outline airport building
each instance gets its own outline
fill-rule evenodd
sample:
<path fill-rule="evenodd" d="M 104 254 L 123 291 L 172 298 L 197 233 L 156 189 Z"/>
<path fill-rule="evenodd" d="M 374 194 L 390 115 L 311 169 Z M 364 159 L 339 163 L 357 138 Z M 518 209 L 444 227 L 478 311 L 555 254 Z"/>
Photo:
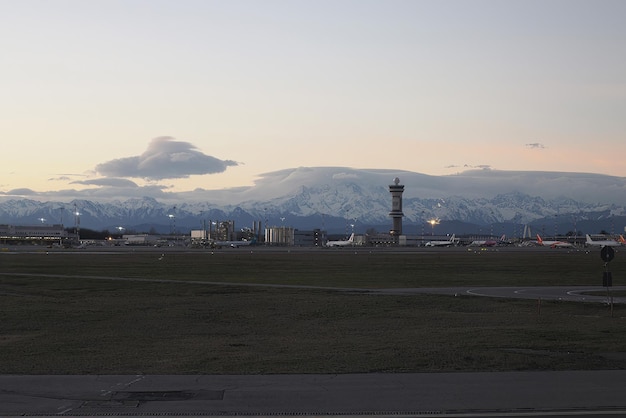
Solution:
<path fill-rule="evenodd" d="M 65 229 L 63 225 L 59 224 L 53 225 L 18 226 L 14 225 L 0 225 L 0 240 L 7 241 L 32 241 L 36 240 L 51 241 L 59 241 L 70 238 L 70 234 Z"/>
<path fill-rule="evenodd" d="M 294 246 L 301 246 L 322 247 L 324 242 L 326 241 L 326 233 L 320 229 L 308 230 L 299 230 L 295 229 L 294 232 Z"/>
<path fill-rule="evenodd" d="M 274 226 L 266 228 L 265 233 L 265 241 L 266 245 L 293 246 L 295 242 L 295 229 L 292 227 L 279 226 L 281 227 Z"/>

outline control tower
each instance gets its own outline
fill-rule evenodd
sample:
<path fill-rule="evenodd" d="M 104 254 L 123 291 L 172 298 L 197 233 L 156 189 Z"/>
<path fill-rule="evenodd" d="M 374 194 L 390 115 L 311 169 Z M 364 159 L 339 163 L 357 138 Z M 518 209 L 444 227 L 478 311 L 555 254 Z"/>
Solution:
<path fill-rule="evenodd" d="M 398 237 L 402 234 L 402 219 L 404 215 L 402 211 L 402 195 L 404 191 L 404 185 L 399 184 L 401 180 L 397 177 L 393 179 L 394 184 L 389 186 L 389 191 L 392 196 L 392 209 L 389 214 L 392 218 L 392 228 L 390 233 L 396 242 L 398 241 Z"/>

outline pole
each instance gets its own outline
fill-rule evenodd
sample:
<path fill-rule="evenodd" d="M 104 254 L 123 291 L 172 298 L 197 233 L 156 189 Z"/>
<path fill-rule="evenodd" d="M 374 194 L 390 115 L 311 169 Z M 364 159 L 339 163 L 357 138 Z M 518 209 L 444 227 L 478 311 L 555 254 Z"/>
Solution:
<path fill-rule="evenodd" d="M 537 309 L 538 316 L 540 316 L 541 312 L 541 298 L 538 298 Z"/>
<path fill-rule="evenodd" d="M 610 290 L 612 283 L 611 284 L 612 279 L 608 267 L 609 262 L 605 262 L 605 276 L 606 280 L 607 298 L 607 303 L 609 303 L 610 307 L 610 315 L 612 319 L 614 317 L 613 300 Z"/>

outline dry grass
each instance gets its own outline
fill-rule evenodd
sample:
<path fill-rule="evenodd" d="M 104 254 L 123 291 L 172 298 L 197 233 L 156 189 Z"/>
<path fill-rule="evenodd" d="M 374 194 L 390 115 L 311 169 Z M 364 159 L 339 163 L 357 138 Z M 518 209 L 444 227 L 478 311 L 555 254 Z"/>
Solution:
<path fill-rule="evenodd" d="M 540 280 L 545 284 L 591 284 L 602 275 L 601 259 L 583 254 L 493 254 L 438 253 L 426 254 L 270 253 L 240 251 L 228 253 L 167 253 L 162 263 L 155 263 L 156 253 L 78 255 L 74 254 L 0 254 L 0 272 L 30 273 L 34 276 L 0 276 L 0 373 L 53 374 L 130 374 L 291 373 L 398 372 L 421 371 L 612 369 L 626 367 L 623 307 L 618 306 L 612 319 L 604 305 L 544 302 L 539 316 L 535 301 L 425 295 L 407 296 L 377 296 L 317 290 L 255 288 L 198 284 L 93 280 L 85 276 L 111 276 L 246 282 L 254 281 L 346 287 L 381 287 L 533 284 Z M 33 274 L 61 274 L 78 276 L 71 278 L 45 278 Z"/>

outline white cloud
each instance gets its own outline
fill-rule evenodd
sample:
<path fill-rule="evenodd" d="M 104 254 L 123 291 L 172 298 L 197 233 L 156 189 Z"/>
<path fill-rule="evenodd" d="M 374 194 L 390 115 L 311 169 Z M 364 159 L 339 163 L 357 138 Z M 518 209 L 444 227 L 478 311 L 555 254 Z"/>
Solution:
<path fill-rule="evenodd" d="M 349 173 L 341 172 L 343 173 L 338 173 L 333 175 L 332 178 L 336 180 L 354 179 L 358 179 L 358 175 L 355 173 Z"/>
<path fill-rule="evenodd" d="M 228 166 L 237 166 L 237 162 L 229 160 L 223 160 L 201 153 L 195 146 L 188 142 L 178 141 L 171 137 L 156 137 L 150 143 L 146 151 L 138 156 L 121 158 L 102 163 L 96 166 L 95 171 L 106 177 L 123 177 L 142 178 L 150 180 L 157 180 L 179 178 L 186 178 L 192 175 L 200 175 L 224 172 Z"/>
<path fill-rule="evenodd" d="M 71 182 L 70 184 L 94 185 L 98 186 L 121 187 L 130 187 L 135 188 L 139 186 L 136 183 L 130 180 L 117 178 L 97 178 L 99 179 L 83 180 L 79 180 Z"/>
<path fill-rule="evenodd" d="M 487 164 L 480 165 L 476 165 L 464 164 L 463 168 L 470 169 L 478 169 L 489 170 L 493 167 L 490 165 L 485 165 Z"/>
<path fill-rule="evenodd" d="M 70 176 L 62 175 L 61 176 L 52 178 L 49 178 L 48 181 L 67 181 L 71 180 Z"/>
<path fill-rule="evenodd" d="M 32 196 L 37 195 L 37 192 L 33 191 L 32 189 L 26 188 L 19 188 L 17 189 L 12 189 L 5 193 L 5 195 L 10 196 Z"/>

